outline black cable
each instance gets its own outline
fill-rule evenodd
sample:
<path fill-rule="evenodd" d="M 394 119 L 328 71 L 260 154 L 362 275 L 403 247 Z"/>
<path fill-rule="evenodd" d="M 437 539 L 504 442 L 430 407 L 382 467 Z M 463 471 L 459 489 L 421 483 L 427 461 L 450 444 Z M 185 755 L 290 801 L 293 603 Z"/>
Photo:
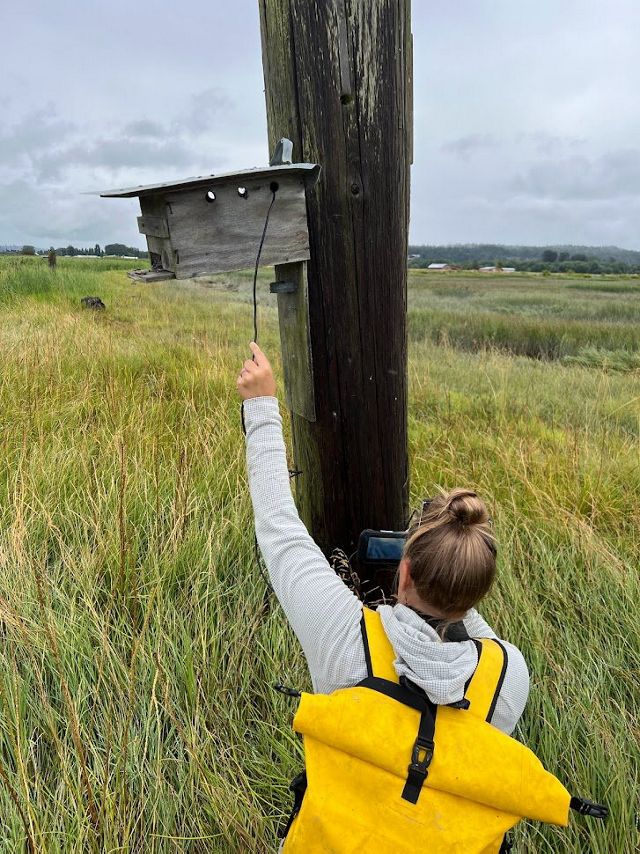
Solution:
<path fill-rule="evenodd" d="M 255 263 L 253 282 L 253 317 L 254 335 L 253 340 L 256 344 L 258 340 L 257 307 L 257 280 L 259 264 L 260 259 L 266 235 L 271 210 L 275 201 L 277 190 L 272 189 L 272 198 L 267 213 Z"/>
<path fill-rule="evenodd" d="M 276 198 L 276 194 L 277 190 L 272 188 L 272 198 L 268 208 L 260 241 L 255 262 L 253 281 L 253 320 L 254 334 L 253 341 L 257 344 L 258 336 L 257 309 L 257 279 L 260 259 L 266 235 L 271 211 Z M 254 547 L 256 563 L 266 586 L 265 597 L 265 607 L 267 603 L 267 598 L 272 588 L 268 577 L 264 569 L 262 559 L 259 548 L 257 537 L 254 532 Z M 246 437 L 246 431 L 244 419 L 243 401 L 241 404 L 241 420 L 242 432 Z"/>

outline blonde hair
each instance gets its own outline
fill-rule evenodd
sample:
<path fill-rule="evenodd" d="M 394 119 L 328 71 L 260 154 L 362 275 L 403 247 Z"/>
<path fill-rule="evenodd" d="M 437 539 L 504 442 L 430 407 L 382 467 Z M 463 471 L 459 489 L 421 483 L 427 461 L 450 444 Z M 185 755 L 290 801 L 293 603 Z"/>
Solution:
<path fill-rule="evenodd" d="M 402 555 L 409 560 L 411 577 L 421 599 L 448 616 L 464 613 L 486 595 L 494 580 L 496 568 L 496 544 L 487 510 L 481 499 L 472 490 L 457 488 L 446 494 L 438 495 L 425 505 L 420 520 L 410 532 Z"/>

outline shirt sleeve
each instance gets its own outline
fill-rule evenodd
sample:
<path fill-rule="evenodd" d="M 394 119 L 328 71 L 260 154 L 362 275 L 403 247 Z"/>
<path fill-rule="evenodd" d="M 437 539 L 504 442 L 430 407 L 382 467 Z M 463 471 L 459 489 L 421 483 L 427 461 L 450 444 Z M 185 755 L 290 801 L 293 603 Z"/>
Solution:
<path fill-rule="evenodd" d="M 361 648 L 360 633 L 361 603 L 336 575 L 299 517 L 291 492 L 281 418 L 277 399 L 273 397 L 259 397 L 244 401 L 248 479 L 255 518 L 256 535 L 274 591 L 303 649 L 316 691 L 318 684 L 343 683 L 346 671 L 353 670 L 353 650 Z M 361 653 L 363 668 L 365 664 L 363 649 Z"/>
<path fill-rule="evenodd" d="M 469 636 L 475 638 L 488 638 L 495 639 L 498 637 L 481 615 L 474 609 L 470 609 L 465 616 L 463 622 Z"/>

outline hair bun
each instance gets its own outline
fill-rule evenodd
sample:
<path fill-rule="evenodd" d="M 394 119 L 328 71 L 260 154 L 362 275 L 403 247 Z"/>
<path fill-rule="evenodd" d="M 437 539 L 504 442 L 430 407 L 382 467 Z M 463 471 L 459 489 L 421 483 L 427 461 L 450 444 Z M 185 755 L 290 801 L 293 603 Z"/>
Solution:
<path fill-rule="evenodd" d="M 467 525 L 486 523 L 489 519 L 488 513 L 483 501 L 479 498 L 475 492 L 464 489 L 454 489 L 447 497 L 446 508 L 450 513 L 460 524 Z"/>

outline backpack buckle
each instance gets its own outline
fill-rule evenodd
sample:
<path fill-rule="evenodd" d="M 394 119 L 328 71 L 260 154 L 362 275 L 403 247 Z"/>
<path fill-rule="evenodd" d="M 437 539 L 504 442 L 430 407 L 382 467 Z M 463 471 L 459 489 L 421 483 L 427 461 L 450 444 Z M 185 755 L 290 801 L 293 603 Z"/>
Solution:
<path fill-rule="evenodd" d="M 432 740 L 423 736 L 418 736 L 414 745 L 412 753 L 411 762 L 408 767 L 408 772 L 404 788 L 402 794 L 402 798 L 413 804 L 417 803 L 422 787 L 428 775 L 428 768 L 433 758 L 435 746 Z"/>
<path fill-rule="evenodd" d="M 409 770 L 421 774 L 427 775 L 427 770 L 433 758 L 435 747 L 433 740 L 418 736 L 414 745 Z"/>
<path fill-rule="evenodd" d="M 284 685 L 279 683 L 277 683 L 272 686 L 275 690 L 284 695 L 288 697 L 297 698 L 301 698 L 301 692 L 293 688 Z"/>

